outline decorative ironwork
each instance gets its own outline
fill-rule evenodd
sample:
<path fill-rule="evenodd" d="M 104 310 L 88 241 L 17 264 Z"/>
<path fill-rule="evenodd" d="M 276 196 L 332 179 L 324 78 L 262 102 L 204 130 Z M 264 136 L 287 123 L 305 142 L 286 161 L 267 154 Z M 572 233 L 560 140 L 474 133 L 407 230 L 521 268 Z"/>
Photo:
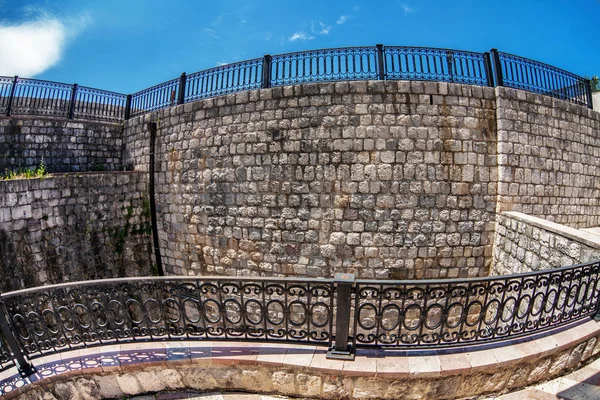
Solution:
<path fill-rule="evenodd" d="M 76 92 L 74 107 L 74 118 L 103 120 L 112 121 L 119 121 L 124 120 L 127 95 L 82 86 L 78 86 Z"/>
<path fill-rule="evenodd" d="M 19 115 L 46 115 L 67 117 L 68 115 L 72 89 L 72 85 L 42 80 L 23 78 L 18 78 L 13 100 L 11 113 Z"/>
<path fill-rule="evenodd" d="M 403 281 L 357 281 L 355 295 L 355 310 L 354 341 L 360 345 L 426 348 L 503 340 L 531 334 L 564 325 L 595 314 L 598 308 L 600 260 L 592 263 L 546 271 L 508 276 L 459 280 Z"/>
<path fill-rule="evenodd" d="M 273 340 L 330 344 L 332 335 L 334 287 L 331 280 L 220 278 L 202 278 L 172 277 L 164 278 L 119 279 L 50 286 L 10 293 L 3 295 L 8 315 L 16 333 L 16 337 L 25 354 L 32 358 L 46 353 L 116 342 L 174 339 L 243 340 Z"/>
<path fill-rule="evenodd" d="M 504 86 L 520 89 L 551 96 L 556 98 L 591 107 L 590 100 L 590 94 L 591 90 L 589 80 L 564 70 L 543 63 L 507 53 L 498 52 L 499 59 L 503 80 Z"/>
<path fill-rule="evenodd" d="M 6 77 L 0 76 L 0 115 L 6 115 L 8 109 L 8 105 L 11 94 L 13 83 L 14 78 L 10 77 Z"/>
<path fill-rule="evenodd" d="M 0 114 L 35 114 L 118 121 L 149 112 L 200 99 L 247 90 L 300 83 L 374 79 L 383 80 L 418 80 L 452 82 L 491 86 L 507 86 L 547 95 L 592 108 L 591 84 L 588 80 L 566 71 L 532 60 L 492 50 L 494 65 L 493 70 L 489 53 L 479 53 L 457 50 L 418 47 L 384 46 L 380 44 L 372 47 L 351 47 L 305 51 L 271 56 L 233 63 L 179 77 L 130 95 L 126 95 L 73 85 L 31 79 L 0 77 Z"/>
<path fill-rule="evenodd" d="M 391 46 L 384 49 L 386 79 L 413 80 L 421 80 L 464 83 L 482 85 L 488 85 L 488 77 L 486 72 L 484 54 L 458 50 L 415 47 L 403 47 Z"/>
<path fill-rule="evenodd" d="M 334 279 L 314 279 L 199 277 L 128 278 L 81 282 L 40 287 L 2 294 L 0 298 L 0 323 L 3 335 L 0 339 L 0 370 L 13 365 L 16 360 L 22 373 L 31 373 L 34 369 L 25 358 L 34 359 L 44 354 L 85 347 L 136 341 L 181 340 L 234 340 L 295 342 L 330 346 L 329 357 L 351 359 L 355 348 L 383 347 L 390 348 L 441 348 L 506 340 L 535 334 L 574 323 L 588 317 L 599 318 L 600 282 L 600 260 L 570 267 L 499 277 L 411 281 L 354 280 L 353 274 L 340 274 Z"/>
<path fill-rule="evenodd" d="M 11 367 L 15 365 L 12 355 L 5 340 L 4 335 L 0 334 L 0 371 L 4 370 Z"/>
<path fill-rule="evenodd" d="M 188 75 L 187 78 L 184 103 L 201 99 L 231 93 L 261 88 L 262 66 L 262 59 L 251 59 L 253 60 L 244 61 L 220 66 Z"/>
<path fill-rule="evenodd" d="M 312 82 L 378 79 L 376 47 L 350 47 L 342 48 L 306 51 L 272 56 L 271 63 L 270 86 L 276 86 Z"/>
<path fill-rule="evenodd" d="M 152 111 L 169 107 L 177 104 L 180 78 L 176 78 L 162 83 L 136 93 L 132 95 L 131 106 L 131 116 L 137 116 Z"/>

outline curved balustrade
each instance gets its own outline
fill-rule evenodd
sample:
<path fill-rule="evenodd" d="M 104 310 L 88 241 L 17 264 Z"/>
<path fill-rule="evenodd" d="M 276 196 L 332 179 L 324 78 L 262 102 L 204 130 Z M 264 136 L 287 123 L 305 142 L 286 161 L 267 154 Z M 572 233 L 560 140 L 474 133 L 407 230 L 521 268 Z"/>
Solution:
<path fill-rule="evenodd" d="M 59 83 L 32 79 L 0 77 L 0 112 L 9 115 L 49 115 L 62 117 L 119 121 L 149 112 L 205 98 L 254 89 L 314 82 L 332 82 L 344 80 L 419 80 L 462 83 L 486 86 L 505 86 L 529 91 L 592 107 L 591 84 L 590 80 L 549 65 L 492 49 L 490 53 L 479 53 L 459 50 L 417 47 L 375 45 L 303 51 L 263 57 L 224 65 L 182 76 L 129 95 Z"/>
<path fill-rule="evenodd" d="M 10 367 L 14 356 L 21 365 L 42 355 L 78 348 L 137 341 L 186 340 L 219 340 L 280 341 L 329 346 L 333 352 L 372 347 L 431 349 L 498 341 L 535 334 L 598 315 L 600 287 L 600 260 L 570 267 L 501 277 L 437 280 L 393 281 L 355 280 L 350 273 L 335 279 L 303 279 L 236 277 L 168 277 L 127 278 L 81 282 L 40 287 L 2 294 L 0 298 L 3 312 L 0 319 L 3 335 L 0 345 L 0 369 Z"/>

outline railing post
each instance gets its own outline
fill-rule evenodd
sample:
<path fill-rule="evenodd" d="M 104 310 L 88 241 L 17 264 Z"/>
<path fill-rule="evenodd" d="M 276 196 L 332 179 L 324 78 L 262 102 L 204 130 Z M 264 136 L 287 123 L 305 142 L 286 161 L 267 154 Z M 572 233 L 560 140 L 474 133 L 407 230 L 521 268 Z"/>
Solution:
<path fill-rule="evenodd" d="M 130 93 L 128 96 L 127 94 L 126 101 L 124 115 L 124 119 L 127 120 L 130 118 L 131 110 L 132 99 L 132 95 Z"/>
<path fill-rule="evenodd" d="M 180 77 L 179 86 L 178 100 L 177 103 L 179 105 L 184 104 L 185 98 L 185 94 L 187 77 L 185 72 L 183 72 Z"/>
<path fill-rule="evenodd" d="M 36 372 L 35 367 L 30 363 L 26 359 L 21 348 L 18 343 L 13 333 L 13 331 L 10 327 L 11 323 L 7 316 L 6 307 L 4 301 L 0 306 L 0 327 L 7 346 L 16 361 L 18 371 L 23 378 L 31 375 Z"/>
<path fill-rule="evenodd" d="M 267 54 L 263 56 L 262 71 L 262 81 L 261 88 L 265 89 L 266 88 L 270 87 L 271 64 L 271 56 Z"/>
<path fill-rule="evenodd" d="M 490 52 L 492 59 L 494 68 L 494 72 L 495 82 L 496 86 L 504 86 L 503 78 L 502 69 L 500 58 L 497 49 L 491 49 Z"/>
<path fill-rule="evenodd" d="M 594 81 L 593 79 L 589 79 L 587 87 L 586 94 L 588 106 L 588 108 L 593 109 L 593 95 L 592 95 L 594 88 Z"/>
<path fill-rule="evenodd" d="M 8 101 L 7 108 L 7 116 L 10 116 L 11 114 L 12 105 L 15 92 L 18 81 L 18 76 L 15 76 L 13 80 L 13 81 L 10 94 Z"/>
<path fill-rule="evenodd" d="M 492 67 L 490 53 L 488 52 L 483 53 L 484 59 L 484 67 L 486 75 L 488 87 L 494 87 L 494 80 L 492 71 Z"/>
<path fill-rule="evenodd" d="M 454 82 L 454 72 L 453 57 L 453 53 L 451 50 L 447 50 L 449 51 L 446 51 L 446 60 L 450 82 Z"/>
<path fill-rule="evenodd" d="M 68 119 L 73 119 L 74 115 L 75 104 L 77 88 L 78 88 L 78 84 L 73 84 L 72 89 L 71 95 L 69 108 L 68 115 Z"/>
<path fill-rule="evenodd" d="M 326 358 L 330 359 L 347 360 L 354 360 L 355 356 L 352 344 L 348 343 L 350 323 L 352 288 L 355 282 L 355 275 L 339 273 L 335 275 L 334 282 L 337 286 L 337 311 L 335 318 L 336 329 L 334 346 L 328 352 Z"/>
<path fill-rule="evenodd" d="M 377 57 L 378 65 L 378 79 L 381 80 L 385 80 L 386 71 L 385 70 L 385 62 L 383 48 L 383 44 L 376 44 Z"/>

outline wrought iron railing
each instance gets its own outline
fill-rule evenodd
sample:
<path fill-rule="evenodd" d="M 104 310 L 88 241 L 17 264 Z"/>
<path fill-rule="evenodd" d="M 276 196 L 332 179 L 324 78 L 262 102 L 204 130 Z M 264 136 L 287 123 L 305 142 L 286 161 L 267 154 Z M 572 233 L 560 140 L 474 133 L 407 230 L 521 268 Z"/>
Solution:
<path fill-rule="evenodd" d="M 590 80 L 576 75 L 564 70 L 542 63 L 522 57 L 506 53 L 498 52 L 496 58 L 497 63 L 496 67 L 500 81 L 499 85 L 510 87 L 547 95 L 574 103 L 591 107 L 591 84 Z"/>
<path fill-rule="evenodd" d="M 343 80 L 419 80 L 463 83 L 486 86 L 505 86 L 529 91 L 592 107 L 592 86 L 589 80 L 549 65 L 492 49 L 490 53 L 480 53 L 458 50 L 431 48 L 377 45 L 304 51 L 270 56 L 219 66 L 167 81 L 131 95 L 127 95 L 60 83 L 14 77 L 0 77 L 0 112 L 9 115 L 29 114 L 118 121 L 149 112 L 205 98 L 254 89 L 311 82 L 333 82 Z"/>
<path fill-rule="evenodd" d="M 600 260 L 570 267 L 499 277 L 442 280 L 396 281 L 356 280 L 352 274 L 339 274 L 333 279 L 226 277 L 196 277 L 128 278 L 80 282 L 40 287 L 2 294 L 0 298 L 1 312 L 0 370 L 13 365 L 13 358 L 24 374 L 32 370 L 30 361 L 45 354 L 80 348 L 127 342 L 174 340 L 226 340 L 291 342 L 328 346 L 330 358 L 352 359 L 356 348 L 386 347 L 392 349 L 434 349 L 499 341 L 536 334 L 599 315 Z"/>
<path fill-rule="evenodd" d="M 378 69 L 377 52 L 375 47 L 350 47 L 342 48 L 306 51 L 277 55 L 270 57 L 270 72 L 268 83 L 264 86 L 279 86 L 312 82 L 328 82 L 344 80 L 361 80 L 378 79 Z"/>
<path fill-rule="evenodd" d="M 489 53 L 478 53 L 445 49 L 424 48 L 416 47 L 385 47 L 385 73 L 386 79 L 412 80 L 423 80 L 465 83 L 486 86 L 493 86 Z"/>
<path fill-rule="evenodd" d="M 180 94 L 181 79 L 173 79 L 168 81 L 167 81 L 133 94 L 131 98 L 130 113 L 127 117 L 140 115 L 152 111 L 169 107 L 178 104 L 179 92 Z"/>
<path fill-rule="evenodd" d="M 262 83 L 263 67 L 262 59 L 251 59 L 253 60 L 244 61 L 225 65 L 191 74 L 187 76 L 185 86 L 185 95 L 184 102 L 190 102 L 195 100 L 248 90 L 261 88 Z"/>

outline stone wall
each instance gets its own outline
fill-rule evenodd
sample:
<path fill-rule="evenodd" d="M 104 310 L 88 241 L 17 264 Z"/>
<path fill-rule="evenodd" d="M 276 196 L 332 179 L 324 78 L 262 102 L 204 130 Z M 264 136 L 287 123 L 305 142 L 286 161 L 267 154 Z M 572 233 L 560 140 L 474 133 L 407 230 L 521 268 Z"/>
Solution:
<path fill-rule="evenodd" d="M 148 202 L 146 198 L 147 188 L 147 175 L 140 173 L 67 174 L 44 179 L 0 181 L 0 274 L 4 277 L 0 282 L 0 291 L 5 291 L 63 282 L 126 276 L 155 275 L 150 260 L 150 226 Z"/>
<path fill-rule="evenodd" d="M 110 171 L 122 169 L 121 159 L 122 149 L 122 124 L 117 124 L 83 121 L 75 121 L 55 118 L 25 117 L 0 117 L 0 174 L 7 170 L 14 170 L 39 166 L 42 158 L 49 172 L 63 172 L 105 170 Z"/>
<path fill-rule="evenodd" d="M 153 119 L 159 123 L 156 154 L 158 175 L 157 196 L 160 236 L 166 272 L 173 274 L 195 274 L 328 276 L 341 271 L 354 272 L 364 278 L 426 278 L 480 276 L 488 274 L 496 203 L 496 115 L 493 89 L 459 84 L 386 81 L 310 84 L 251 91 L 195 102 L 132 119 L 126 125 L 124 162 L 133 164 L 136 170 L 148 170 L 148 134 L 145 123 Z"/>
<path fill-rule="evenodd" d="M 581 106 L 549 97 L 519 90 L 496 87 L 498 132 L 499 200 L 498 211 L 518 211 L 577 228 L 600 226 L 600 113 Z"/>
<path fill-rule="evenodd" d="M 497 226 L 491 275 L 501 275 L 542 270 L 567 266 L 600 259 L 600 236 L 592 233 L 575 229 L 535 217 L 516 212 L 505 212 L 497 215 Z"/>

